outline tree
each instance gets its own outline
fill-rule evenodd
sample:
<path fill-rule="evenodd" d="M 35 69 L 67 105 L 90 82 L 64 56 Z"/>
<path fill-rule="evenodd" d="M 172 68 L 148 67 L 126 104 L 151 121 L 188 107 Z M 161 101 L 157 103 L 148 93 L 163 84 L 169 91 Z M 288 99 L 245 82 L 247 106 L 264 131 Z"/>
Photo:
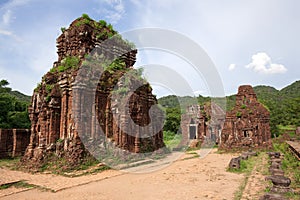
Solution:
<path fill-rule="evenodd" d="M 0 93 L 7 93 L 11 91 L 11 88 L 7 87 L 9 84 L 9 82 L 8 81 L 3 79 L 3 80 L 0 81 Z"/>
<path fill-rule="evenodd" d="M 11 88 L 8 87 L 9 83 L 7 80 L 1 80 L 0 83 L 0 128 L 29 128 L 30 126 L 30 118 L 29 120 L 27 109 L 29 102 L 22 100 L 14 95 L 17 93 L 23 95 L 20 93 L 11 91 Z"/>
<path fill-rule="evenodd" d="M 179 107 L 175 107 L 173 108 L 167 108 L 166 111 L 166 120 L 164 126 L 164 131 L 170 131 L 174 133 L 177 133 L 180 127 L 181 117 L 181 112 Z"/>

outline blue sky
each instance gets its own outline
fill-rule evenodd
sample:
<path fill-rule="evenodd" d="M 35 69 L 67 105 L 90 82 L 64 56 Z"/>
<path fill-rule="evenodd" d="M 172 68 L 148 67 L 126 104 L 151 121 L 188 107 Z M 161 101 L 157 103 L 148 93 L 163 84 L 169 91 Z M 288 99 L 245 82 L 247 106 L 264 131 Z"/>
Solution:
<path fill-rule="evenodd" d="M 138 28 L 155 27 L 175 31 L 188 37 L 202 47 L 215 64 L 223 83 L 226 95 L 236 93 L 238 86 L 242 84 L 261 85 L 269 85 L 279 89 L 299 79 L 300 75 L 300 60 L 299 56 L 300 34 L 300 0 L 228 0 L 224 1 L 216 0 L 153 0 L 149 1 L 127 0 L 54 0 L 50 1 L 42 0 L 0 0 L 0 79 L 6 79 L 11 83 L 11 87 L 24 93 L 30 95 L 43 75 L 52 67 L 53 62 L 57 59 L 56 48 L 56 39 L 61 32 L 60 27 L 67 27 L 75 19 L 85 13 L 95 20 L 103 19 L 113 24 L 115 29 L 121 33 Z M 157 52 L 140 52 L 138 64 L 147 64 L 166 65 L 179 71 L 185 68 L 187 64 L 172 56 Z M 192 89 L 196 94 L 200 93 L 204 95 L 209 93 L 205 87 L 205 76 L 201 80 L 195 81 L 192 76 L 189 81 L 193 81 Z M 160 96 L 168 93 L 163 89 L 156 88 L 155 92 Z"/>

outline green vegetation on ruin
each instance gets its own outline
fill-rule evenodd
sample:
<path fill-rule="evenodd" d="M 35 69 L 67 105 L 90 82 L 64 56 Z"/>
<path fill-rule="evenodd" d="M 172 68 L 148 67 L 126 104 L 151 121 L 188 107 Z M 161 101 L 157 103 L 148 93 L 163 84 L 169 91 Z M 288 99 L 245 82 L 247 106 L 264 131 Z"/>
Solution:
<path fill-rule="evenodd" d="M 80 59 L 78 57 L 74 56 L 69 56 L 65 58 L 61 61 L 61 62 L 59 66 L 55 67 L 53 67 L 50 71 L 51 73 L 60 72 L 65 72 L 66 70 L 73 69 L 78 69 L 80 65 Z"/>

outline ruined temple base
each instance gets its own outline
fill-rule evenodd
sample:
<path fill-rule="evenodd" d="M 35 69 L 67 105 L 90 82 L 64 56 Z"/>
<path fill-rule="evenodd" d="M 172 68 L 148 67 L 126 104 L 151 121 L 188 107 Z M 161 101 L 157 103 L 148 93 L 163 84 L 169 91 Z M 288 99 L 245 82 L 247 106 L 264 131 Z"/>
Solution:
<path fill-rule="evenodd" d="M 61 169 L 63 171 L 75 169 L 86 162 L 96 162 L 96 159 L 91 156 L 89 152 L 85 150 L 83 145 L 80 140 L 74 140 L 72 141 L 62 140 L 54 144 L 44 147 L 33 148 L 29 145 L 26 153 L 21 160 L 21 167 L 27 171 L 33 172 L 37 172 L 47 170 L 48 166 L 58 165 L 53 168 Z M 65 151 L 61 151 L 61 150 L 65 148 Z"/>

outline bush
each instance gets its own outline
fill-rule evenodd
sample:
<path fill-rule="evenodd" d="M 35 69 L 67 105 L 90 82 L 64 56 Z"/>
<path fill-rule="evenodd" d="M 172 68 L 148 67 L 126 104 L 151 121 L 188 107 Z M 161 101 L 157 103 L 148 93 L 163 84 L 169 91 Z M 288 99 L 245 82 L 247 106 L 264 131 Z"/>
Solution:
<path fill-rule="evenodd" d="M 55 85 L 52 85 L 46 84 L 46 87 L 45 88 L 47 93 L 50 93 L 52 90 L 54 86 Z"/>
<path fill-rule="evenodd" d="M 99 20 L 99 23 L 102 27 L 106 27 L 107 26 L 107 22 L 104 20 Z"/>
<path fill-rule="evenodd" d="M 110 24 L 108 24 L 107 27 L 112 33 L 113 30 L 113 26 Z"/>
<path fill-rule="evenodd" d="M 88 14 L 84 13 L 82 14 L 82 18 L 89 20 L 91 20 L 91 19 Z"/>
<path fill-rule="evenodd" d="M 163 134 L 164 142 L 166 146 L 166 147 L 171 149 L 178 146 L 180 144 L 182 137 L 182 135 L 181 134 L 177 134 L 170 131 L 164 131 Z"/>
<path fill-rule="evenodd" d="M 63 72 L 69 69 L 74 68 L 72 69 L 76 69 L 78 68 L 80 63 L 80 59 L 77 57 L 73 56 L 69 56 L 65 58 L 61 61 L 61 65 L 57 67 L 51 69 L 50 72 L 52 73 L 59 72 Z"/>
<path fill-rule="evenodd" d="M 66 28 L 65 27 L 61 27 L 61 31 L 63 34 L 66 30 Z"/>

